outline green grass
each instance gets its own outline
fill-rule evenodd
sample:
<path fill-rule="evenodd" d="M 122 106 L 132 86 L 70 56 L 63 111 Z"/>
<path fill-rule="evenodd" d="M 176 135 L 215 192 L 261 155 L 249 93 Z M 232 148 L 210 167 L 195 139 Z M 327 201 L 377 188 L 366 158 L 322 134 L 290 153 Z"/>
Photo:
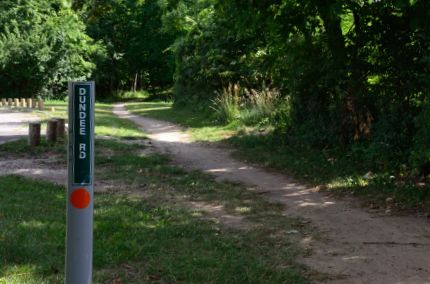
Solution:
<path fill-rule="evenodd" d="M 141 101 L 149 98 L 150 94 L 148 91 L 143 90 L 141 91 L 135 91 L 137 92 L 129 91 L 117 91 L 115 92 L 111 95 L 106 97 L 106 96 L 101 98 L 101 102 L 108 103 L 119 102 L 117 101 L 124 102 Z"/>
<path fill-rule="evenodd" d="M 174 122 L 182 125 L 188 127 L 188 132 L 195 141 L 207 141 L 214 142 L 223 140 L 233 135 L 237 132 L 237 123 L 223 124 L 218 123 L 214 117 L 212 111 L 199 106 L 177 109 L 172 108 L 172 103 L 168 102 L 140 102 L 136 103 L 130 103 L 126 105 L 127 109 L 133 113 L 144 116 L 149 116 L 155 118 Z"/>
<path fill-rule="evenodd" d="M 186 127 L 193 138 L 198 141 L 225 141 L 236 149 L 235 156 L 241 159 L 281 171 L 293 176 L 300 181 L 311 186 L 319 186 L 339 195 L 350 194 L 359 196 L 365 204 L 373 203 L 382 208 L 393 206 L 392 202 L 385 204 L 386 198 L 394 198 L 394 205 L 397 209 L 430 212 L 430 190 L 428 186 L 418 188 L 415 184 L 396 180 L 390 177 L 397 174 L 379 170 L 377 166 L 362 158 L 360 151 L 354 152 L 347 152 L 339 150 L 319 150 L 308 147 L 299 141 L 285 143 L 285 139 L 266 130 L 261 132 L 252 127 L 248 128 L 241 127 L 238 123 L 231 123 L 227 125 L 221 124 L 214 120 L 210 113 L 198 108 L 173 108 L 171 103 L 134 103 L 127 106 L 129 110 L 137 114 L 175 122 Z M 375 176 L 370 180 L 363 177 L 371 170 Z"/>
<path fill-rule="evenodd" d="M 165 156 L 143 152 L 144 148 L 139 140 L 127 141 L 97 138 L 96 143 L 96 180 L 108 185 L 107 191 L 95 193 L 94 248 L 94 283 L 113 283 L 116 278 L 125 283 L 309 283 L 312 277 L 325 278 L 312 272 L 297 264 L 295 258 L 303 252 L 289 240 L 288 230 L 297 229 L 306 234 L 306 230 L 299 221 L 282 216 L 282 205 L 267 202 L 260 196 L 236 184 L 215 182 L 210 176 L 195 172 L 189 172 L 170 166 Z M 65 187 L 15 176 L 0 177 L 0 283 L 59 283 L 64 281 L 65 206 L 66 202 Z M 57 157 L 64 167 L 65 157 L 65 141 L 58 143 L 53 147 L 46 145 L 30 150 L 24 140 L 0 145 L 0 157 L 6 159 L 41 157 L 47 154 L 52 157 Z M 98 105 L 100 124 L 105 123 L 107 133 L 116 138 L 126 138 L 138 131 L 136 126 L 110 115 L 110 105 Z M 220 223 L 221 214 L 243 218 L 243 228 L 229 227 Z M 197 202 L 218 210 L 218 215 L 192 205 Z M 63 104 L 56 104 L 56 116 L 61 114 Z M 121 131 L 115 130 L 118 126 L 123 127 Z"/>
<path fill-rule="evenodd" d="M 257 233 L 241 234 L 220 231 L 209 222 L 192 216 L 190 212 L 148 202 L 144 198 L 130 197 L 114 194 L 97 194 L 95 198 L 94 249 L 95 283 L 103 283 L 119 278 L 126 283 L 174 283 L 178 282 L 191 283 L 285 283 L 305 283 L 298 270 L 293 268 L 286 269 L 276 268 L 274 255 L 268 255 L 268 249 L 274 253 L 272 246 L 277 246 L 282 252 L 276 252 L 276 257 L 283 258 L 289 264 L 292 254 L 287 251 L 290 246 L 286 241 L 279 243 L 264 241 L 256 246 L 256 240 L 265 239 Z M 0 178 L 0 195 L 2 202 L 0 209 L 3 221 L 0 243 L 0 253 L 2 257 L 0 264 L 0 281 L 7 283 L 58 283 L 63 281 L 65 222 L 65 190 L 61 187 L 42 182 L 36 182 L 13 176 Z"/>
<path fill-rule="evenodd" d="M 112 113 L 113 104 L 103 103 L 96 103 L 95 116 L 95 131 L 96 135 L 116 137 L 118 138 L 137 139 L 145 138 L 144 134 L 137 125 L 130 121 L 119 119 Z M 56 117 L 67 118 L 67 103 L 63 101 L 47 101 L 45 105 L 45 110 L 36 112 L 43 120 L 45 123 L 47 119 Z"/>

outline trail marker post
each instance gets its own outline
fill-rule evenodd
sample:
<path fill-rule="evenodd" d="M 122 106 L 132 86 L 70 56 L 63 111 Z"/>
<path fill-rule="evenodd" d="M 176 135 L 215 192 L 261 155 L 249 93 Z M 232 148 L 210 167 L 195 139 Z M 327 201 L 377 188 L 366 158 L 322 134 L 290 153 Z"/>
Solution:
<path fill-rule="evenodd" d="M 69 85 L 69 121 L 68 176 L 67 209 L 66 263 L 66 284 L 92 284 L 93 227 L 94 165 L 94 109 L 95 87 L 94 82 L 71 82 Z"/>

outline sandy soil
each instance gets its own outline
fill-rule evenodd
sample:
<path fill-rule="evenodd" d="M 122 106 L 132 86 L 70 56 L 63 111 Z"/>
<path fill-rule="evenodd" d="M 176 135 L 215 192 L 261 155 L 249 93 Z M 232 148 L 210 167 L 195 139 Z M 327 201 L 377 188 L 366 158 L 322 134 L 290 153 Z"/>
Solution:
<path fill-rule="evenodd" d="M 312 254 L 301 261 L 318 271 L 328 273 L 334 276 L 330 283 L 424 284 L 430 282 L 430 218 L 392 216 L 380 213 L 370 212 L 356 206 L 354 202 L 334 199 L 319 192 L 314 188 L 309 188 L 296 182 L 287 176 L 270 172 L 264 169 L 252 166 L 232 158 L 230 150 L 218 148 L 192 142 L 182 128 L 167 122 L 137 116 L 129 113 L 122 104 L 117 104 L 113 110 L 116 115 L 133 121 L 142 127 L 149 135 L 158 151 L 170 155 L 174 162 L 186 168 L 200 170 L 211 174 L 220 180 L 240 182 L 248 186 L 249 190 L 258 191 L 270 201 L 283 203 L 285 207 L 285 216 L 300 217 L 316 229 L 312 237 L 299 232 L 298 239 L 304 247 L 312 249 Z"/>

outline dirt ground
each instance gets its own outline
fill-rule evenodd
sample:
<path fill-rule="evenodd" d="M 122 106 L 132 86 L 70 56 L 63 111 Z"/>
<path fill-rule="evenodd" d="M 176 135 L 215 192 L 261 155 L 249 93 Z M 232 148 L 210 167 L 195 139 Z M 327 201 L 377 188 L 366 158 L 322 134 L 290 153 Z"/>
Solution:
<path fill-rule="evenodd" d="M 251 190 L 259 192 L 270 201 L 283 203 L 285 207 L 285 215 L 300 218 L 306 223 L 315 228 L 315 233 L 310 236 L 297 231 L 297 238 L 305 248 L 310 248 L 312 253 L 301 261 L 319 271 L 333 275 L 332 283 L 420 284 L 430 283 L 430 218 L 410 216 L 406 217 L 391 216 L 382 212 L 372 212 L 356 206 L 356 202 L 347 199 L 339 200 L 302 185 L 287 176 L 271 172 L 233 159 L 230 150 L 192 142 L 182 128 L 167 122 L 136 116 L 125 110 L 124 105 L 117 103 L 113 112 L 120 117 L 131 120 L 141 126 L 149 136 L 155 148 L 171 157 L 175 164 L 191 169 L 200 170 L 213 175 L 219 180 L 244 183 Z"/>

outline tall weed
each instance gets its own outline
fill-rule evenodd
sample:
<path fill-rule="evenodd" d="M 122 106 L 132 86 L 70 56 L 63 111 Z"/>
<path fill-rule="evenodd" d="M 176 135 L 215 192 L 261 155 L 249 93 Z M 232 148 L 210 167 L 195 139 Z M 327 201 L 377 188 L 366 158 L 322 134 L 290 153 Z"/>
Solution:
<path fill-rule="evenodd" d="M 223 122 L 239 121 L 246 125 L 255 125 L 264 122 L 264 121 L 269 122 L 270 118 L 274 113 L 280 98 L 280 94 L 278 90 L 264 87 L 260 90 L 241 88 L 239 84 L 237 83 L 233 85 L 231 83 L 227 88 L 223 88 L 222 91 L 216 92 L 217 96 L 212 102 L 212 108 L 215 112 L 217 119 Z"/>
<path fill-rule="evenodd" d="M 216 91 L 217 97 L 212 101 L 212 105 L 211 107 L 215 112 L 217 119 L 223 122 L 229 123 L 239 118 L 240 110 L 240 102 L 241 100 L 239 92 L 240 92 L 240 86 L 237 84 L 229 84 L 228 88 L 223 88 L 222 91 Z"/>
<path fill-rule="evenodd" d="M 270 117 L 272 116 L 276 109 L 276 106 L 279 100 L 280 96 L 279 90 L 274 89 L 264 88 L 260 91 L 253 89 L 243 89 L 246 95 L 245 99 L 246 101 L 242 110 L 241 111 L 240 120 L 246 125 L 254 125 L 266 121 L 268 122 Z"/>

